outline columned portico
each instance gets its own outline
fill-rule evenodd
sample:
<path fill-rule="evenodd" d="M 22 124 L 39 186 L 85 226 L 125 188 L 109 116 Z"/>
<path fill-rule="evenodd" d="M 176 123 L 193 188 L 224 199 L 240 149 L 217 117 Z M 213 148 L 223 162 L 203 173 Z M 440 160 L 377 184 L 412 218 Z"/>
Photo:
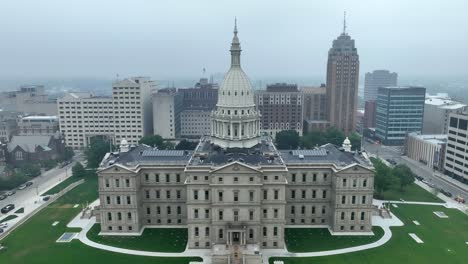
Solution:
<path fill-rule="evenodd" d="M 227 236 L 226 245 L 229 246 L 237 244 L 238 245 L 245 246 L 247 243 L 247 239 L 245 230 L 241 230 L 243 229 L 239 230 L 228 230 L 227 232 Z"/>

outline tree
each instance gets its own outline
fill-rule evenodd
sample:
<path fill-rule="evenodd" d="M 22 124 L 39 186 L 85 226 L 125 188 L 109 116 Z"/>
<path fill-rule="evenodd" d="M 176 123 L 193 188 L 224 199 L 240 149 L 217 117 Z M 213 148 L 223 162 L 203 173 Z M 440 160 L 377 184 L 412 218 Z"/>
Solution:
<path fill-rule="evenodd" d="M 276 134 L 276 142 L 278 149 L 297 149 L 299 145 L 300 138 L 298 132 L 294 130 L 285 130 Z"/>
<path fill-rule="evenodd" d="M 39 166 L 35 164 L 27 163 L 20 167 L 20 171 L 26 175 L 26 176 L 31 177 L 35 177 L 41 174 L 41 171 Z"/>
<path fill-rule="evenodd" d="M 194 150 L 198 144 L 198 142 L 194 142 L 183 139 L 183 140 L 179 142 L 180 143 L 175 146 L 175 149 L 180 150 Z"/>
<path fill-rule="evenodd" d="M 392 174 L 391 168 L 387 166 L 381 161 L 379 159 L 371 158 L 371 160 L 374 166 L 375 170 L 374 184 L 374 188 L 376 192 L 376 196 L 383 199 L 383 193 L 388 190 L 389 190 L 392 185 L 394 182 L 394 178 Z"/>
<path fill-rule="evenodd" d="M 91 168 L 95 168 L 99 167 L 99 165 L 106 153 L 108 153 L 110 150 L 109 142 L 105 141 L 102 137 L 96 137 L 91 139 L 91 143 L 85 151 L 85 155 L 87 160 L 87 167 Z"/>
<path fill-rule="evenodd" d="M 303 135 L 302 139 L 301 144 L 303 148 L 310 149 L 314 148 L 314 147 L 323 145 L 327 143 L 326 137 L 324 132 L 317 130 L 313 130 Z"/>
<path fill-rule="evenodd" d="M 150 135 L 148 136 L 142 137 L 139 141 L 140 144 L 145 144 L 152 147 L 156 147 L 159 149 L 172 149 L 174 148 L 174 144 L 170 142 L 164 141 L 164 139 L 159 135 Z"/>
<path fill-rule="evenodd" d="M 72 175 L 75 177 L 85 177 L 86 175 L 86 171 L 82 164 L 79 162 L 77 162 L 72 168 Z"/>
<path fill-rule="evenodd" d="M 65 147 L 63 155 L 63 160 L 71 160 L 73 158 L 74 154 L 74 152 L 72 148 L 70 147 Z"/>
<path fill-rule="evenodd" d="M 348 138 L 349 138 L 350 141 L 352 146 L 352 150 L 360 150 L 361 148 L 361 137 L 356 133 L 354 132 L 350 134 Z"/>
<path fill-rule="evenodd" d="M 325 134 L 326 142 L 329 143 L 339 146 L 341 146 L 342 145 L 345 138 L 345 136 L 343 132 L 335 127 L 329 127 L 325 132 Z"/>
<path fill-rule="evenodd" d="M 414 182 L 415 178 L 414 174 L 408 166 L 404 164 L 398 164 L 393 168 L 392 172 L 394 176 L 395 177 L 399 179 L 400 186 L 400 190 L 403 191 L 406 186 Z"/>

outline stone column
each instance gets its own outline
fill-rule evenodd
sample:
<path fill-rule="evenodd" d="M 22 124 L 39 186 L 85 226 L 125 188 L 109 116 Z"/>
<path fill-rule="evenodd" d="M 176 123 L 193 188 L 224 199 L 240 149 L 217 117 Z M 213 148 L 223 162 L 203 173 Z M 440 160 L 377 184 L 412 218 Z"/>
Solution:
<path fill-rule="evenodd" d="M 242 122 L 239 122 L 238 131 L 239 139 L 243 138 L 242 137 Z"/>
<path fill-rule="evenodd" d="M 231 141 L 233 138 L 234 133 L 233 130 L 233 124 L 231 121 L 230 126 L 230 135 Z"/>

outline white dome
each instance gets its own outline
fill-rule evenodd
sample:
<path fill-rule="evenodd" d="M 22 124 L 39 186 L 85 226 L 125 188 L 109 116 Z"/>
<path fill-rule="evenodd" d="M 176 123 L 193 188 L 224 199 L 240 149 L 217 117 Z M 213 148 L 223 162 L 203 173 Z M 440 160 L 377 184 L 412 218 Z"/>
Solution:
<path fill-rule="evenodd" d="M 220 87 L 218 95 L 218 101 L 217 106 L 232 107 L 249 107 L 254 106 L 254 99 L 253 90 L 250 82 L 247 76 L 241 68 L 242 67 L 234 66 L 233 65 L 227 73 Z"/>
<path fill-rule="evenodd" d="M 343 143 L 343 144 L 350 145 L 351 143 L 348 137 L 346 137 Z"/>

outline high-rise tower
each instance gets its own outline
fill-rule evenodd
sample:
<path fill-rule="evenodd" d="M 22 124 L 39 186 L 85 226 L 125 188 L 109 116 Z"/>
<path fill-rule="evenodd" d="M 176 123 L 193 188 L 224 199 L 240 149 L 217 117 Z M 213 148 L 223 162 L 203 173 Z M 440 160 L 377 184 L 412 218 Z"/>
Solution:
<path fill-rule="evenodd" d="M 237 33 L 237 25 L 235 22 L 234 33 L 230 51 L 231 53 L 231 66 L 224 79 L 220 87 L 218 94 L 218 101 L 216 107 L 211 116 L 211 141 L 215 144 L 223 148 L 249 148 L 257 145 L 260 141 L 260 114 L 255 108 L 253 89 L 247 76 L 241 68 L 240 61 L 241 48 Z"/>
<path fill-rule="evenodd" d="M 354 131 L 356 123 L 356 115 L 358 100 L 359 62 L 359 58 L 354 40 L 350 37 L 346 31 L 346 19 L 344 19 L 343 32 L 338 38 L 333 41 L 333 44 L 328 53 L 326 95 L 327 93 L 327 118 L 331 125 L 341 130 L 346 134 Z"/>

